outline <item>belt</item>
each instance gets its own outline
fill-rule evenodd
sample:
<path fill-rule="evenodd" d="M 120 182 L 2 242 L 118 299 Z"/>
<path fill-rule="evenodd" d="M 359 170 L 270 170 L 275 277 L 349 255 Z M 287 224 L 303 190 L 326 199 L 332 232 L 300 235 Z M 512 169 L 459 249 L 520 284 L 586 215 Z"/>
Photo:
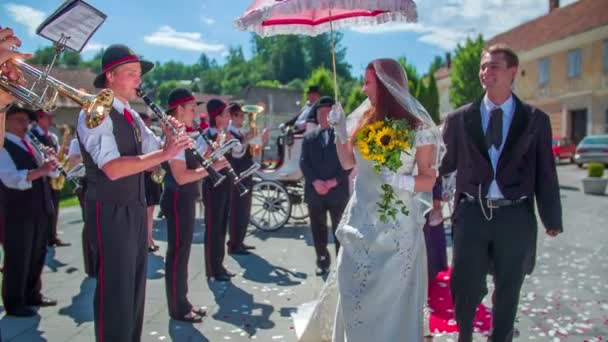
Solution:
<path fill-rule="evenodd" d="M 481 201 L 489 208 L 497 208 L 517 205 L 525 202 L 529 199 L 526 197 L 514 200 L 504 199 L 496 199 L 482 198 Z M 460 199 L 460 203 L 479 203 L 478 199 L 474 197 L 465 196 Z"/>

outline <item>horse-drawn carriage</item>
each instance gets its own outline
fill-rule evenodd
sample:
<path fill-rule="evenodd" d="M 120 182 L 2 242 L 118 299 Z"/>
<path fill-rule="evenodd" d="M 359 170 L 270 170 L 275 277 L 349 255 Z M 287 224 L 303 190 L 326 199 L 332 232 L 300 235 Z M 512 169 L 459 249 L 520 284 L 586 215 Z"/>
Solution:
<path fill-rule="evenodd" d="M 308 212 L 304 199 L 304 184 L 303 175 L 300 169 L 299 164 L 303 135 L 294 133 L 292 126 L 280 125 L 276 140 L 275 153 L 269 157 L 268 149 L 262 152 L 260 168 L 253 177 L 254 181 L 252 193 L 252 207 L 250 221 L 256 228 L 266 231 L 276 231 L 282 227 L 291 220 L 303 220 L 307 217 Z"/>

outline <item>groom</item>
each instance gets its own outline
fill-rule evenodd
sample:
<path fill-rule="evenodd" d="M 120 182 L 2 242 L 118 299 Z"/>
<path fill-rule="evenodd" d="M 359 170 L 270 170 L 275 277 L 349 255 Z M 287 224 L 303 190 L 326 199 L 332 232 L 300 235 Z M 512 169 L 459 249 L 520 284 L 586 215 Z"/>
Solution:
<path fill-rule="evenodd" d="M 330 262 L 330 255 L 327 248 L 328 240 L 327 213 L 331 216 L 332 231 L 335 243 L 336 256 L 339 248 L 339 243 L 335 236 L 335 232 L 349 198 L 348 171 L 343 169 L 338 158 L 333 129 L 328 126 L 328 114 L 335 101 L 329 97 L 321 97 L 310 111 L 314 114 L 319 127 L 306 134 L 303 141 L 300 162 L 300 167 L 304 175 L 305 183 L 305 198 L 308 208 L 312 233 L 317 258 L 318 276 L 328 273 Z"/>
<path fill-rule="evenodd" d="M 496 300 L 493 309 L 493 328 L 490 341 L 498 342 L 511 341 L 520 292 L 526 272 L 530 272 L 534 264 L 537 235 L 537 224 L 534 208 L 534 200 L 547 234 L 554 237 L 563 231 L 562 214 L 557 176 L 551 145 L 551 129 L 548 115 L 518 99 L 510 90 L 518 70 L 518 57 L 511 49 L 503 45 L 493 45 L 483 50 L 478 76 L 485 91 L 484 97 L 451 113 L 446 120 L 443 134 L 447 150 L 440 169 L 441 176 L 457 170 L 454 223 L 454 249 L 451 288 L 459 331 L 459 342 L 471 341 L 476 307 L 487 293 L 486 278 L 489 264 L 493 263 Z"/>

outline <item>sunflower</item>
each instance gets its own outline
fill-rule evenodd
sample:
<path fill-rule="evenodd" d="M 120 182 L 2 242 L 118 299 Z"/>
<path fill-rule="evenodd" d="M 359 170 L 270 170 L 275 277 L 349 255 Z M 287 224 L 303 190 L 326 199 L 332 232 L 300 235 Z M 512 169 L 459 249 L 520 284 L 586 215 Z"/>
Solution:
<path fill-rule="evenodd" d="M 362 156 L 366 159 L 368 159 L 370 154 L 370 150 L 369 146 L 365 141 L 359 140 L 357 143 L 357 145 Z"/>
<path fill-rule="evenodd" d="M 384 150 L 390 150 L 395 147 L 396 142 L 395 137 L 395 133 L 393 129 L 385 126 L 376 134 L 375 139 L 375 143 Z"/>

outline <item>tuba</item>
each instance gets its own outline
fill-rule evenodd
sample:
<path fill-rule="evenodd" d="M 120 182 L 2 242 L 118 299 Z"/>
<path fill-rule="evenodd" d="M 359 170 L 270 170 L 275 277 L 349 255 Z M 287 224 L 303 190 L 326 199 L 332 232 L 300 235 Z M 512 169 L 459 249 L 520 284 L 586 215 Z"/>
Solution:
<path fill-rule="evenodd" d="M 10 79 L 0 71 L 0 88 L 11 94 L 20 101 L 37 109 L 41 109 L 45 111 L 55 111 L 57 100 L 60 94 L 74 101 L 82 108 L 86 115 L 86 123 L 87 127 L 92 128 L 99 126 L 103 120 L 107 117 L 112 107 L 113 97 L 113 92 L 109 89 L 105 89 L 95 96 L 73 88 L 54 78 L 49 75 L 52 66 L 47 67 L 44 72 L 37 69 L 18 59 L 13 59 L 6 63 L 11 63 L 25 75 L 25 84 Z"/>
<path fill-rule="evenodd" d="M 69 135 L 70 135 L 70 131 L 69 126 L 65 125 L 63 126 L 62 141 L 59 150 L 56 157 L 59 164 L 61 164 L 63 168 L 67 168 L 67 161 L 65 157 L 66 155 L 66 147 Z M 64 188 L 65 180 L 65 176 L 61 173 L 60 176 L 56 178 L 50 178 L 50 185 L 52 189 L 58 191 Z"/>
<path fill-rule="evenodd" d="M 258 137 L 258 132 L 256 124 L 257 115 L 264 111 L 264 107 L 259 105 L 245 105 L 240 108 L 247 113 L 248 117 L 249 131 L 249 135 L 253 137 Z M 260 157 L 262 150 L 261 144 L 257 144 L 252 141 L 250 143 L 250 151 L 253 157 Z"/>

